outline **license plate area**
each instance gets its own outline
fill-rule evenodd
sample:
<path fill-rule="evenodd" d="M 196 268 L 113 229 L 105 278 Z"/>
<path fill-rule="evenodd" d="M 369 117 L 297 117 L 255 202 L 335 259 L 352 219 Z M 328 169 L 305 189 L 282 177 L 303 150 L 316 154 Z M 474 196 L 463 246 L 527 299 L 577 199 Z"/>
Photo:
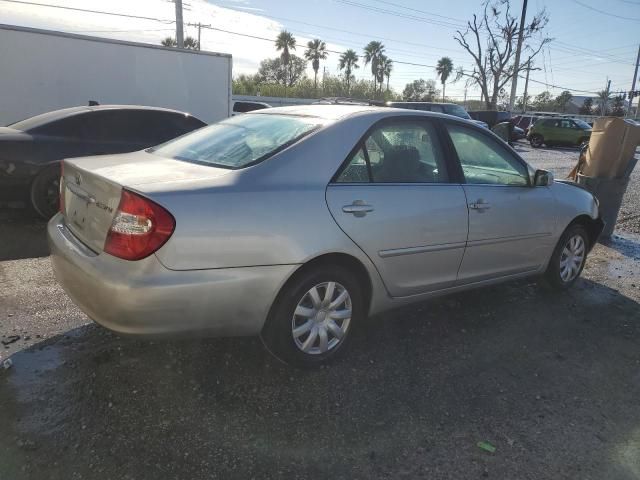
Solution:
<path fill-rule="evenodd" d="M 72 226 L 72 228 L 82 231 L 85 230 L 89 207 L 91 203 L 95 203 L 95 199 L 87 192 L 76 186 L 71 187 L 70 185 L 65 182 L 65 200 L 66 202 L 65 209 L 67 224 Z"/>

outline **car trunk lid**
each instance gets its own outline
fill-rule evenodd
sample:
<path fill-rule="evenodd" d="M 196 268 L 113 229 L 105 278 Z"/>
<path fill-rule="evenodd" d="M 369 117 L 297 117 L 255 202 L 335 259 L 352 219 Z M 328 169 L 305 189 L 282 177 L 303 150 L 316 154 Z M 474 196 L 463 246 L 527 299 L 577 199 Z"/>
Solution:
<path fill-rule="evenodd" d="M 103 251 L 105 241 L 117 211 L 123 188 L 140 191 L 144 191 L 144 185 L 180 181 L 199 180 L 216 177 L 229 173 L 229 170 L 194 164 L 157 156 L 146 152 L 136 152 L 131 154 L 113 155 L 68 159 L 64 161 L 61 186 L 62 192 L 62 211 L 68 227 L 76 237 L 98 254 Z"/>

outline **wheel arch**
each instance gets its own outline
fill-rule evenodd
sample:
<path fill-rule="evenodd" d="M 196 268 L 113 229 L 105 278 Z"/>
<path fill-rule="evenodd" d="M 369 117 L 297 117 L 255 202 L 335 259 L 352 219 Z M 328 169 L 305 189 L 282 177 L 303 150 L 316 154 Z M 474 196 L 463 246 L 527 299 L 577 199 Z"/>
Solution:
<path fill-rule="evenodd" d="M 281 286 L 269 310 L 267 319 L 271 317 L 272 311 L 283 293 L 291 283 L 296 281 L 299 276 L 308 271 L 318 266 L 335 265 L 340 266 L 347 269 L 355 274 L 363 286 L 363 292 L 365 296 L 366 316 L 371 308 L 371 303 L 373 292 L 373 285 L 372 280 L 368 271 L 364 264 L 356 257 L 346 253 L 334 252 L 322 254 L 310 259 L 298 267 Z"/>
<path fill-rule="evenodd" d="M 598 238 L 604 227 L 604 223 L 600 218 L 595 219 L 590 216 L 586 214 L 581 214 L 573 219 L 567 226 L 565 230 L 574 225 L 579 225 L 583 226 L 586 230 L 589 237 L 589 246 L 588 250 L 590 251 L 598 240 Z"/>

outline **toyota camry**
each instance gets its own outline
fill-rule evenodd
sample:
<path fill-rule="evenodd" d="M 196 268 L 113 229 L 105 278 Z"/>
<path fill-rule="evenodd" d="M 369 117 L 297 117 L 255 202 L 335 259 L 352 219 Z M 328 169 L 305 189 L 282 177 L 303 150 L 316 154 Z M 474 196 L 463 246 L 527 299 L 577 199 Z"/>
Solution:
<path fill-rule="evenodd" d="M 365 328 L 369 315 L 427 298 L 529 276 L 540 276 L 555 288 L 567 288 L 576 281 L 603 226 L 595 197 L 571 183 L 555 181 L 549 172 L 533 169 L 515 151 L 489 131 L 460 118 L 435 113 L 354 105 L 314 105 L 266 109 L 231 118 L 142 152 L 64 160 L 61 182 L 60 212 L 47 225 L 55 274 L 70 296 L 88 316 L 106 328 L 125 334 L 259 335 L 270 352 L 293 365 L 317 365 L 343 352 L 357 329 Z"/>

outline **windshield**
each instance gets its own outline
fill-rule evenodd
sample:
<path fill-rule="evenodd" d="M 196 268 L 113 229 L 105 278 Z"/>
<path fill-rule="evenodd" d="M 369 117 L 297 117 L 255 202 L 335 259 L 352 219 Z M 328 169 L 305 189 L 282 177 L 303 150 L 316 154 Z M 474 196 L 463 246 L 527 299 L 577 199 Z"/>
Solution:
<path fill-rule="evenodd" d="M 164 156 L 185 161 L 225 168 L 237 169 L 260 162 L 319 127 L 319 120 L 314 118 L 267 114 L 245 114 L 228 119 L 164 144 L 148 151 Z"/>
<path fill-rule="evenodd" d="M 464 108 L 458 105 L 446 105 L 445 108 L 445 113 L 459 117 L 465 119 L 471 119 L 471 118 Z"/>
<path fill-rule="evenodd" d="M 586 129 L 591 129 L 592 127 L 587 123 L 581 120 L 578 120 L 574 119 L 574 121 L 577 125 L 579 128 Z"/>

